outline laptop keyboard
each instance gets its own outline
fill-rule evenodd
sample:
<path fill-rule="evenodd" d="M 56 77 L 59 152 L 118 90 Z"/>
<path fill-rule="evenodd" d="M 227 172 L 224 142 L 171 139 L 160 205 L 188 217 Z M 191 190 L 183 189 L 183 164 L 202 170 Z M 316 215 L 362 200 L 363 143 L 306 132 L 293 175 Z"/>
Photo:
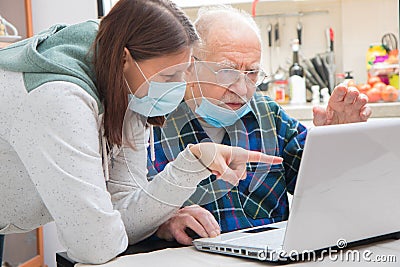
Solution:
<path fill-rule="evenodd" d="M 265 248 L 266 246 L 271 249 L 277 249 L 282 247 L 285 231 L 285 227 L 280 229 L 275 229 L 264 232 L 254 233 L 242 233 L 238 236 L 229 240 L 226 240 L 222 243 L 225 245 L 231 245 L 245 247 L 254 247 Z"/>

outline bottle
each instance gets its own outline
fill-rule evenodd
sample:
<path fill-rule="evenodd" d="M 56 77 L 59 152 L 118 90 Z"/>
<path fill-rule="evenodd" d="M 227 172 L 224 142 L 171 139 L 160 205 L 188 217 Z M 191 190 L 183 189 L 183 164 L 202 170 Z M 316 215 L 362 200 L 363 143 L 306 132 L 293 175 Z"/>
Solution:
<path fill-rule="evenodd" d="M 295 38 L 292 44 L 293 58 L 293 63 L 289 70 L 289 85 L 291 96 L 291 103 L 296 104 L 302 104 L 306 103 L 306 89 L 304 73 L 304 69 L 299 63 L 298 53 L 299 49 L 299 40 Z"/>
<path fill-rule="evenodd" d="M 321 91 L 322 101 L 324 105 L 327 105 L 329 101 L 330 97 L 329 93 L 329 89 L 327 88 L 322 88 Z"/>
<path fill-rule="evenodd" d="M 355 84 L 354 77 L 352 75 L 352 71 L 347 71 L 346 70 L 344 79 L 343 84 L 347 86 L 354 86 Z"/>
<path fill-rule="evenodd" d="M 311 101 L 313 105 L 317 105 L 320 104 L 320 89 L 319 85 L 313 85 L 312 87 L 311 85 L 312 95 L 312 101 Z"/>
<path fill-rule="evenodd" d="M 288 84 L 287 80 L 277 80 L 273 83 L 275 94 L 275 101 L 280 104 L 287 104 L 289 103 Z"/>

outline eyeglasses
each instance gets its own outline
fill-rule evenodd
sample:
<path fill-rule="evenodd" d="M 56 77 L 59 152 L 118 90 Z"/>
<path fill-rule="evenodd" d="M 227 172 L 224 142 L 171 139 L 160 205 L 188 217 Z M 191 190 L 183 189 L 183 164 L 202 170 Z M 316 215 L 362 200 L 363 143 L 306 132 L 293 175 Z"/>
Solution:
<path fill-rule="evenodd" d="M 227 88 L 238 81 L 241 75 L 245 76 L 246 85 L 252 87 L 258 86 L 265 79 L 267 75 L 262 69 L 247 71 L 242 71 L 232 68 L 223 68 L 216 71 L 207 63 L 194 56 L 193 57 L 195 60 L 201 63 L 209 69 L 215 75 L 216 79 L 216 83 Z M 218 63 L 214 63 L 218 65 Z"/>

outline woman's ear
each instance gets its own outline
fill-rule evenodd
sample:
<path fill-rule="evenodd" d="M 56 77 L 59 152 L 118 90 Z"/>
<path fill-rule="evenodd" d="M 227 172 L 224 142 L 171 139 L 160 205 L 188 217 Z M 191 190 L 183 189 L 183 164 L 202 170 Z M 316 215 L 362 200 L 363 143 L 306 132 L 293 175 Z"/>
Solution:
<path fill-rule="evenodd" d="M 133 59 L 129 51 L 126 47 L 124 47 L 123 58 L 123 65 L 124 63 L 123 70 L 125 71 L 133 65 Z"/>
<path fill-rule="evenodd" d="M 194 81 L 195 73 L 195 68 L 194 66 L 195 62 L 193 57 L 191 57 L 191 61 L 189 66 L 185 71 L 185 77 L 187 78 L 187 82 Z"/>

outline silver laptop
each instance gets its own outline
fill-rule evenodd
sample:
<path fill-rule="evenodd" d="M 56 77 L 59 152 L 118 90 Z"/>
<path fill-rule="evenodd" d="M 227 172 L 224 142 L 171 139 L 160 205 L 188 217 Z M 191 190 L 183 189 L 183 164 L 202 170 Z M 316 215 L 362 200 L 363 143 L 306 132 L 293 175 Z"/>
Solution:
<path fill-rule="evenodd" d="M 316 127 L 310 129 L 307 137 L 301 162 L 289 217 L 287 221 L 226 233 L 214 238 L 202 238 L 192 241 L 196 248 L 202 251 L 232 255 L 270 261 L 293 260 L 300 259 L 299 255 L 331 248 L 339 249 L 367 242 L 372 242 L 379 238 L 400 237 L 400 118 L 390 119 L 372 120 L 362 123 Z"/>

